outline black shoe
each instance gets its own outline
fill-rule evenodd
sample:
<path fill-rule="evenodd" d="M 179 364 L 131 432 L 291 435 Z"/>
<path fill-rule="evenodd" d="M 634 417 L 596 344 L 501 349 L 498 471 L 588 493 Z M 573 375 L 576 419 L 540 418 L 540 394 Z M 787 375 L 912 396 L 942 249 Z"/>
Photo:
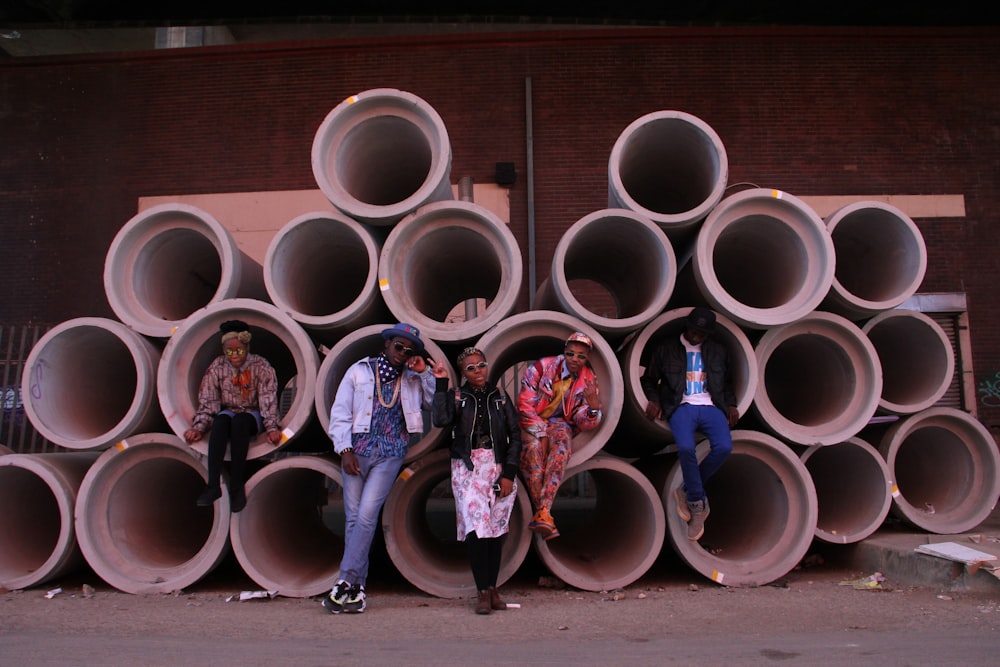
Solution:
<path fill-rule="evenodd" d="M 230 492 L 230 509 L 232 513 L 238 513 L 245 508 L 247 501 L 244 488 L 242 486 Z"/>
<path fill-rule="evenodd" d="M 346 613 L 361 613 L 365 611 L 366 605 L 366 595 L 364 587 L 354 583 L 343 605 L 343 611 Z"/>
<path fill-rule="evenodd" d="M 345 580 L 340 580 L 333 589 L 322 601 L 323 607 L 333 614 L 337 614 L 344 611 L 344 605 L 350 591 L 350 586 Z"/>
<path fill-rule="evenodd" d="M 221 488 L 217 485 L 208 485 L 198 498 L 196 502 L 197 506 L 210 506 L 221 497 Z"/>

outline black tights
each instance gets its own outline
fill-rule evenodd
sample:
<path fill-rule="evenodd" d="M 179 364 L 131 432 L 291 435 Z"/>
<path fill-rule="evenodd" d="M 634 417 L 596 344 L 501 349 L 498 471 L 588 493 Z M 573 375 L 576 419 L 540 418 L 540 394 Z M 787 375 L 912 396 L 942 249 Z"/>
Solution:
<path fill-rule="evenodd" d="M 466 535 L 465 542 L 470 563 L 477 590 L 481 591 L 496 586 L 500 567 L 503 537 L 479 538 L 474 531 Z"/>
<path fill-rule="evenodd" d="M 216 415 L 210 433 L 208 444 L 208 486 L 218 486 L 227 444 L 230 448 L 230 489 L 241 489 L 245 481 L 245 465 L 248 453 L 250 439 L 258 433 L 256 417 L 249 413 L 238 413 L 232 417 L 222 414 Z"/>

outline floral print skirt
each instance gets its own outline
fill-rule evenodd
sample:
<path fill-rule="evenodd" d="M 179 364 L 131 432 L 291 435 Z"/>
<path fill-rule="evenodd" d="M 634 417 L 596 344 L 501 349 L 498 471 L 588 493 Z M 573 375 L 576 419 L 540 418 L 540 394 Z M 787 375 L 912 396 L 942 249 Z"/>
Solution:
<path fill-rule="evenodd" d="M 509 522 L 516 496 L 517 480 L 514 481 L 514 492 L 503 498 L 498 498 L 491 487 L 500 479 L 503 465 L 496 463 L 492 449 L 472 449 L 471 456 L 473 471 L 469 470 L 461 459 L 451 459 L 451 478 L 453 493 L 456 505 L 457 539 L 463 542 L 468 533 L 475 532 L 479 538 L 498 537 L 508 532 Z"/>

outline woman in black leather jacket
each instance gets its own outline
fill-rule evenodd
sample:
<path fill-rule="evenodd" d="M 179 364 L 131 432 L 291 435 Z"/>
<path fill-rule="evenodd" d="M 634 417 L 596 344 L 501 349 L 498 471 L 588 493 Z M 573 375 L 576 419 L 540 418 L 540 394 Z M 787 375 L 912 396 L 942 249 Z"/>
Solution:
<path fill-rule="evenodd" d="M 456 504 L 457 538 L 465 542 L 478 595 L 475 613 L 486 614 L 507 608 L 496 589 L 501 560 L 502 536 L 509 531 L 509 522 L 515 500 L 516 478 L 519 467 L 521 437 L 515 405 L 503 389 L 487 384 L 488 364 L 482 351 L 466 347 L 456 359 L 464 381 L 459 389 L 449 389 L 447 369 L 443 364 L 435 364 L 432 372 L 437 379 L 433 402 L 432 421 L 436 427 L 452 427 L 451 458 L 451 481 Z"/>

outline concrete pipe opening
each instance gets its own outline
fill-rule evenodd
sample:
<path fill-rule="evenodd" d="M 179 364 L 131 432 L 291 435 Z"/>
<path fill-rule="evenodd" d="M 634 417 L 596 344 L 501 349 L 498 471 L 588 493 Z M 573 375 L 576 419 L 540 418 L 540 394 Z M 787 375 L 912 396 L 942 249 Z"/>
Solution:
<path fill-rule="evenodd" d="M 317 130 L 312 145 L 311 160 L 314 177 L 320 189 L 336 208 L 358 221 L 377 226 L 390 226 L 424 204 L 453 198 L 450 182 L 451 148 L 446 127 L 437 112 L 426 102 L 412 93 L 380 87 L 351 96 L 331 110 Z"/>
<path fill-rule="evenodd" d="M 648 218 L 661 227 L 673 239 L 694 233 L 698 225 L 723 197 L 728 177 L 728 159 L 721 139 L 709 125 L 693 115 L 672 109 L 647 114 L 633 121 L 617 138 L 609 159 L 609 207 L 630 209 Z"/>
<path fill-rule="evenodd" d="M 677 554 L 696 571 L 720 584 L 730 586 L 755 586 L 768 584 L 790 572 L 805 555 L 813 540 L 818 514 L 816 490 L 805 466 L 790 448 L 772 436 L 750 430 L 734 430 L 733 435 L 733 453 L 718 472 L 705 485 L 711 511 L 706 523 L 704 536 L 697 542 L 687 539 L 687 525 L 678 515 L 673 490 L 684 483 L 679 463 L 675 463 L 667 478 L 662 497 L 666 509 L 668 536 Z M 698 444 L 699 461 L 708 453 L 708 442 Z"/>
<path fill-rule="evenodd" d="M 383 245 L 379 265 L 379 283 L 386 304 L 398 320 L 414 324 L 427 336 L 439 341 L 456 342 L 472 340 L 508 316 L 515 308 L 522 281 L 522 259 L 517 241 L 507 225 L 489 210 L 470 202 L 452 201 L 427 205 L 394 227 Z M 454 310 L 472 299 L 484 299 L 485 307 L 473 317 L 454 318 Z"/>
<path fill-rule="evenodd" d="M 57 445 L 76 450 L 103 449 L 129 434 L 163 426 L 163 419 L 157 400 L 157 370 L 161 357 L 161 350 L 150 341 L 123 324 L 109 319 L 88 317 L 69 320 L 58 325 L 44 334 L 32 348 L 26 361 L 21 388 L 25 413 L 40 434 Z"/>
<path fill-rule="evenodd" d="M 890 310 L 879 314 L 866 322 L 861 328 L 874 345 L 882 369 L 883 385 L 879 406 L 880 411 L 895 414 L 912 414 L 931 407 L 941 399 L 950 389 L 955 367 L 954 351 L 946 333 L 932 318 L 921 312 L 905 310 Z"/>
<path fill-rule="evenodd" d="M 95 452 L 73 452 L 48 454 L 7 454 L 0 457 L 0 505 L 3 509 L 0 527 L 0 586 L 9 590 L 29 588 L 70 573 L 84 564 L 74 525 L 74 514 L 78 492 L 83 479 L 99 454 Z"/>
<path fill-rule="evenodd" d="M 620 356 L 626 391 L 620 434 L 627 437 L 617 437 L 604 448 L 610 453 L 625 457 L 636 457 L 650 455 L 673 443 L 673 436 L 667 423 L 662 419 L 652 421 L 646 418 L 644 411 L 648 402 L 640 382 L 653 351 L 662 340 L 680 336 L 686 326 L 685 320 L 692 308 L 685 307 L 670 310 L 661 314 L 641 329 L 627 344 Z M 750 408 L 758 386 L 757 360 L 752 344 L 744 331 L 724 315 L 718 314 L 716 328 L 713 337 L 727 348 L 732 383 L 740 416 L 745 415 Z"/>
<path fill-rule="evenodd" d="M 265 294 L 261 265 L 240 250 L 229 232 L 212 216 L 199 208 L 178 203 L 152 207 L 136 215 L 123 226 L 114 239 L 106 256 L 104 275 L 105 292 L 112 309 L 120 320 L 142 334 L 165 339 L 193 312 L 219 300 L 239 297 L 263 298 Z"/>
<path fill-rule="evenodd" d="M 892 484 L 886 463 L 875 447 L 856 436 L 835 445 L 809 447 L 800 457 L 808 471 L 815 487 L 818 505 L 818 513 L 815 537 L 828 543 L 843 544 L 859 542 L 878 530 L 889 513 L 892 499 Z"/>
<path fill-rule="evenodd" d="M 551 512 L 561 533 L 560 537 L 549 541 L 535 539 L 535 549 L 541 559 L 553 574 L 566 583 L 582 590 L 595 591 L 609 590 L 628 586 L 645 574 L 659 556 L 665 540 L 665 523 L 664 508 L 654 486 L 642 473 L 627 462 L 610 456 L 597 455 L 579 465 L 567 469 Z"/>
<path fill-rule="evenodd" d="M 158 394 L 161 407 L 172 431 L 180 437 L 189 429 L 198 406 L 198 390 L 205 371 L 213 359 L 221 353 L 219 325 L 226 320 L 237 319 L 248 323 L 253 337 L 249 346 L 251 353 L 263 356 L 275 368 L 279 390 L 278 405 L 288 407 L 278 413 L 283 436 L 279 449 L 296 438 L 313 417 L 313 400 L 319 356 L 314 344 L 304 329 L 287 314 L 270 304 L 250 299 L 229 299 L 211 305 L 191 315 L 165 346 L 158 372 Z M 268 441 L 266 433 L 260 433 L 250 443 L 248 458 L 253 459 L 270 454 L 277 448 Z M 207 436 L 191 446 L 200 453 L 207 454 Z"/>
<path fill-rule="evenodd" d="M 264 590 L 272 590 L 283 596 L 305 598 L 329 591 L 336 581 L 344 548 L 344 532 L 341 469 L 336 457 L 314 456 L 290 456 L 269 463 L 253 475 L 246 484 L 247 506 L 231 518 L 230 537 L 234 554 L 246 574 Z"/>
<path fill-rule="evenodd" d="M 818 311 L 796 322 L 768 330 L 757 343 L 755 350 L 758 368 L 758 390 L 753 402 L 754 409 L 766 427 L 782 438 L 801 445 L 829 445 L 844 441 L 860 432 L 877 410 L 883 383 L 881 366 L 874 347 L 868 338 L 854 323 L 838 315 Z"/>
<path fill-rule="evenodd" d="M 984 425 L 967 413 L 953 408 L 935 407 L 907 417 L 889 427 L 881 439 L 878 448 L 885 460 L 898 492 L 893 494 L 892 514 L 918 528 L 937 534 L 959 534 L 973 529 L 988 518 L 1000 497 L 1000 458 L 994 438 Z"/>
<path fill-rule="evenodd" d="M 325 433 L 329 432 L 331 411 L 339 385 L 350 366 L 369 356 L 377 356 L 384 347 L 384 340 L 381 335 L 382 331 L 393 326 L 393 322 L 368 326 L 348 334 L 326 353 L 317 374 L 316 389 L 313 397 L 315 411 Z M 440 446 L 448 434 L 447 430 L 432 426 L 429 407 L 422 410 L 424 426 L 424 432 L 420 437 L 411 439 L 405 461 L 409 462 Z M 427 338 L 422 331 L 421 336 L 430 357 L 436 360 L 443 360 L 448 368 L 450 386 L 455 386 L 456 378 L 451 361 L 434 341 Z"/>
<path fill-rule="evenodd" d="M 106 450 L 91 467 L 81 486 L 77 504 L 76 529 L 81 551 L 94 572 L 110 585 L 123 592 L 137 594 L 176 592 L 198 581 L 215 569 L 229 550 L 229 509 L 228 492 L 211 507 L 198 507 L 195 501 L 206 484 L 207 471 L 192 450 L 179 438 L 170 434 L 151 433 L 132 436 L 113 449 Z"/>
<path fill-rule="evenodd" d="M 455 505 L 450 478 L 450 456 L 448 450 L 437 450 L 411 463 L 402 470 L 387 499 L 382 514 L 382 524 L 388 555 L 403 577 L 417 588 L 433 596 L 450 599 L 475 596 L 476 590 L 464 542 L 457 541 Z M 516 493 L 517 497 L 503 544 L 498 586 L 510 579 L 522 564 L 530 547 L 531 533 L 526 529 L 531 516 L 530 499 L 518 480 Z"/>
<path fill-rule="evenodd" d="M 331 343 L 344 333 L 364 325 L 389 319 L 389 313 L 378 289 L 378 261 L 380 245 L 367 227 L 339 213 L 320 211 L 298 216 L 282 227 L 269 244 L 264 264 L 264 281 L 270 299 L 278 308 L 287 312 L 314 336 Z"/>
<path fill-rule="evenodd" d="M 572 316 L 555 311 L 538 310 L 511 316 L 487 332 L 477 343 L 490 362 L 489 382 L 500 382 L 515 401 L 520 389 L 520 380 L 527 365 L 542 357 L 559 355 L 564 351 L 566 338 L 578 330 L 592 338 L 594 345 L 589 361 L 597 377 L 603 415 L 601 424 L 595 429 L 577 434 L 573 439 L 573 450 L 568 466 L 580 465 L 603 448 L 618 426 L 624 404 L 624 383 L 620 364 L 608 342 L 591 326 Z"/>
<path fill-rule="evenodd" d="M 673 247 L 664 232 L 647 218 L 626 209 L 605 209 L 590 214 L 579 220 L 564 233 L 556 247 L 549 276 L 538 289 L 535 302 L 536 308 L 566 312 L 588 323 L 609 338 L 621 338 L 646 324 L 664 310 L 673 291 L 677 268 Z"/>
<path fill-rule="evenodd" d="M 680 272 L 690 273 L 700 293 L 708 303 L 742 326 L 754 329 L 763 329 L 793 322 L 802 318 L 818 307 L 829 291 L 834 277 L 835 257 L 833 242 L 824 222 L 812 209 L 799 199 L 781 191 L 756 188 L 727 197 L 709 214 L 699 231 L 691 260 Z"/>
<path fill-rule="evenodd" d="M 905 213 L 891 205 L 874 201 L 861 201 L 842 207 L 826 218 L 826 223 L 832 237 L 836 255 L 836 270 L 830 291 L 822 307 L 855 320 L 897 307 L 915 293 L 924 278 L 927 261 L 925 242 L 917 226 Z"/>

